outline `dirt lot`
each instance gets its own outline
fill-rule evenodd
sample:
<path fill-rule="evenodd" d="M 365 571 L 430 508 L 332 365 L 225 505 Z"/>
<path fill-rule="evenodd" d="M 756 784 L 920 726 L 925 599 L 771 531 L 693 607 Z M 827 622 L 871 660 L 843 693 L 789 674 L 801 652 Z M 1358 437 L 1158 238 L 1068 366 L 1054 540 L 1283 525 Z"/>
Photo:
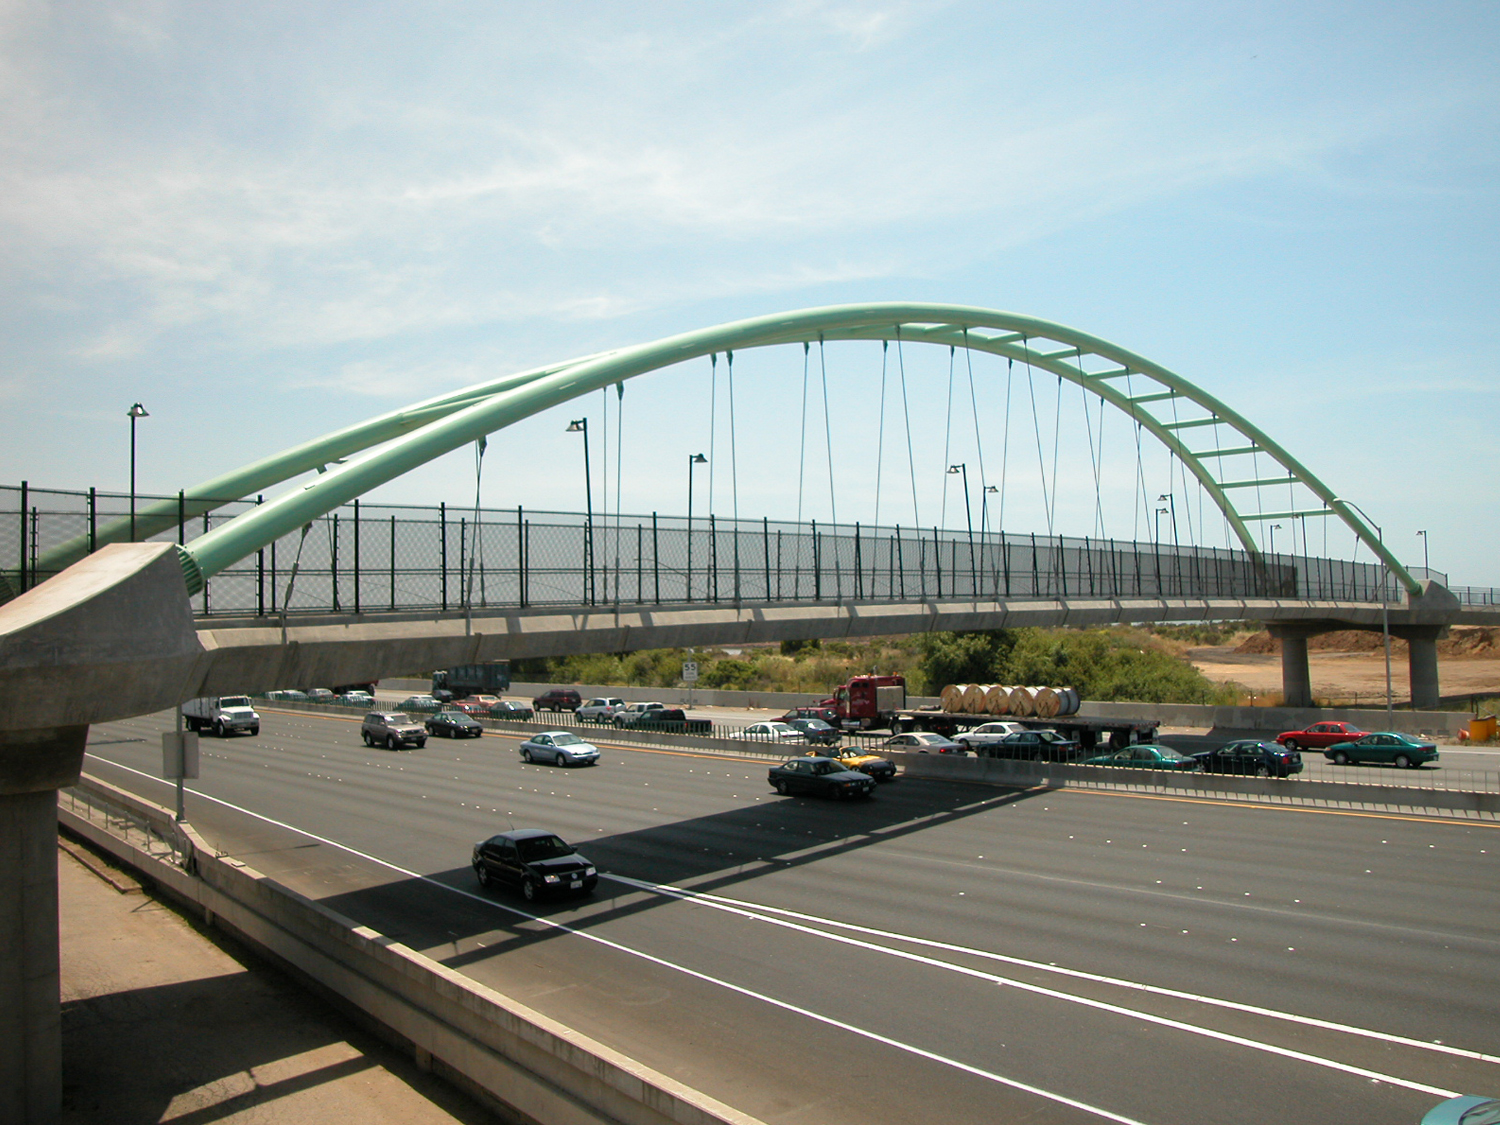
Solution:
<path fill-rule="evenodd" d="M 1346 631 L 1318 636 L 1309 640 L 1309 662 L 1313 693 L 1318 698 L 1347 704 L 1384 698 L 1385 683 L 1383 638 L 1378 632 Z M 1466 705 L 1470 695 L 1500 697 L 1500 628 L 1460 627 L 1439 644 L 1439 678 L 1444 699 L 1456 706 Z M 1254 693 L 1271 693 L 1281 689 L 1280 646 L 1264 631 L 1226 645 L 1190 648 L 1185 655 L 1210 680 L 1239 683 Z M 1406 701 L 1409 693 L 1406 643 L 1392 640 L 1392 688 L 1396 702 Z"/>

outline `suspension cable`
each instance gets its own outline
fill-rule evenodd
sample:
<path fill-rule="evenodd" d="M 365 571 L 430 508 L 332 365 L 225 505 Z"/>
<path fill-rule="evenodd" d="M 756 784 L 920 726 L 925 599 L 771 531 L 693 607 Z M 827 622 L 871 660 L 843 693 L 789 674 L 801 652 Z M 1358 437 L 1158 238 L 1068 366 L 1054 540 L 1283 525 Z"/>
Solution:
<path fill-rule="evenodd" d="M 715 472 L 717 461 L 715 445 L 716 434 L 717 352 L 711 354 L 711 405 L 708 498 L 708 512 L 713 513 L 713 503 Z"/>
<path fill-rule="evenodd" d="M 733 516 L 736 522 L 739 520 L 737 485 L 737 450 L 733 372 L 733 350 L 726 350 L 727 366 L 727 384 L 729 404 L 730 443 L 731 451 L 731 475 Z"/>
<path fill-rule="evenodd" d="M 487 448 L 487 437 L 482 437 L 475 441 L 475 499 L 472 525 L 474 539 L 468 549 L 469 572 L 466 578 L 463 600 L 467 635 L 472 617 L 473 595 L 476 572 L 483 573 L 483 568 L 478 565 L 479 555 L 482 550 L 482 537 L 480 533 L 482 471 L 483 456 Z"/>
<path fill-rule="evenodd" d="M 1048 513 L 1049 537 L 1051 533 L 1051 506 L 1049 498 L 1044 455 L 1040 433 L 1039 421 L 1034 384 L 1034 374 L 1029 356 L 1029 339 L 1023 338 L 1023 348 L 1025 352 L 1030 396 L 1034 428 L 1034 433 L 1039 462 L 1039 472 L 1043 494 L 1044 510 Z"/>
<path fill-rule="evenodd" d="M 940 512 L 940 524 L 946 531 L 946 508 L 948 489 L 948 468 L 951 463 L 950 458 L 951 432 L 952 423 L 951 419 L 955 348 L 950 345 L 950 361 L 947 386 L 947 397 L 945 411 L 945 440 L 942 467 L 944 473 L 943 478 L 942 501 Z"/>
<path fill-rule="evenodd" d="M 901 328 L 899 324 L 895 326 L 902 396 L 902 402 L 906 433 L 913 511 L 913 527 L 918 530 L 921 526 L 919 514 L 917 489 L 915 477 L 914 458 L 906 378 L 904 368 L 904 355 L 901 336 Z"/>
<path fill-rule="evenodd" d="M 977 407 L 977 402 L 972 363 L 972 352 L 968 345 L 968 331 L 966 326 L 963 332 L 971 407 L 971 414 L 974 425 L 974 433 L 976 444 L 976 455 L 978 463 L 981 488 L 982 511 L 988 511 L 984 499 L 987 480 L 985 471 L 983 451 Z"/>
<path fill-rule="evenodd" d="M 1057 377 L 1056 394 L 1054 408 L 1054 450 L 1053 483 L 1051 502 L 1048 521 L 1049 536 L 1054 529 L 1056 508 L 1060 491 L 1058 464 L 1060 445 L 1060 420 L 1062 387 L 1063 381 L 1060 373 Z"/>
<path fill-rule="evenodd" d="M 810 343 L 804 340 L 804 365 L 802 383 L 802 399 L 801 420 L 799 430 L 799 463 L 797 521 L 799 528 L 802 522 L 805 476 L 805 457 Z"/>
<path fill-rule="evenodd" d="M 999 530 L 1004 534 L 1004 512 L 1008 471 L 1008 451 L 1013 375 L 1013 358 L 1007 357 L 1006 399 L 1005 403 L 1000 494 Z"/>
<path fill-rule="evenodd" d="M 626 384 L 622 381 L 616 384 L 617 398 L 616 423 L 617 427 L 616 444 L 615 511 L 615 529 L 614 560 L 616 604 L 620 599 L 621 501 L 622 466 L 623 444 L 623 397 Z"/>
<path fill-rule="evenodd" d="M 822 391 L 825 419 L 825 440 L 827 453 L 831 522 L 836 529 L 837 521 L 831 443 L 831 417 L 829 409 L 826 370 L 825 345 L 821 332 L 819 337 L 820 349 L 820 365 L 822 384 Z"/>
<path fill-rule="evenodd" d="M 1085 415 L 1086 430 L 1089 444 L 1090 463 L 1094 478 L 1096 493 L 1096 518 L 1095 531 L 1097 537 L 1102 538 L 1104 524 L 1102 511 L 1101 490 L 1101 471 L 1094 438 L 1093 424 L 1089 406 L 1089 395 L 1085 382 L 1085 375 L 1082 367 L 1081 356 L 1075 356 L 1079 377 L 1080 394 Z M 1104 412 L 1102 401 L 1100 418 L 1101 430 L 1098 446 L 1101 454 L 1103 444 L 1102 425 Z"/>
<path fill-rule="evenodd" d="M 880 504 L 883 458 L 883 442 L 887 376 L 887 367 L 889 340 L 882 340 L 882 353 L 877 451 L 877 468 L 875 486 L 874 514 L 872 524 L 878 528 Z"/>
<path fill-rule="evenodd" d="M 1139 486 L 1140 504 L 1133 504 L 1135 511 L 1133 531 L 1133 542 L 1140 543 L 1140 518 L 1143 513 L 1149 518 L 1150 514 L 1144 475 L 1142 448 L 1142 434 L 1143 424 L 1138 416 L 1134 400 L 1132 373 L 1127 368 L 1127 395 L 1130 401 L 1130 415 L 1135 422 L 1136 472 L 1137 482 Z"/>

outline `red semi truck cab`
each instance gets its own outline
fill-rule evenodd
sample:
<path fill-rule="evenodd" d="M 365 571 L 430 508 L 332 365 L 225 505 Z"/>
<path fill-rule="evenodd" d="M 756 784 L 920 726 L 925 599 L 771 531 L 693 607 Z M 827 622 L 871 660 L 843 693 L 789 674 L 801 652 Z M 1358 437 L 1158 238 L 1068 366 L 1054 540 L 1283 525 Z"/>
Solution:
<path fill-rule="evenodd" d="M 854 677 L 818 705 L 834 709 L 844 725 L 857 725 L 859 729 L 888 727 L 898 713 L 906 708 L 906 684 L 903 676 L 866 675 Z"/>

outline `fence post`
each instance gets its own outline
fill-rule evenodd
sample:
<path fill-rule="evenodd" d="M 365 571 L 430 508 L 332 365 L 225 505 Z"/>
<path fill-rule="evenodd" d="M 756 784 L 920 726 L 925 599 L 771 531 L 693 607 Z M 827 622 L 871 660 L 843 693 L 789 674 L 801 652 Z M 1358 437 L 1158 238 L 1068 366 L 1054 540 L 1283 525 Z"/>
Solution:
<path fill-rule="evenodd" d="M 19 584 L 23 592 L 27 589 L 28 557 L 27 553 L 28 533 L 27 519 L 29 490 L 29 485 L 27 481 L 23 480 L 20 487 L 19 518 L 19 545 L 18 549 L 19 563 Z"/>
<path fill-rule="evenodd" d="M 265 548 L 263 547 L 257 550 L 257 616 L 265 616 Z M 259 495 L 256 501 L 257 507 L 263 503 L 263 495 Z"/>
<path fill-rule="evenodd" d="M 767 600 L 771 600 L 771 580 L 770 549 L 768 525 L 768 518 L 763 516 L 763 557 L 765 573 L 765 596 Z"/>
<path fill-rule="evenodd" d="M 331 514 L 329 526 L 330 530 L 330 599 L 332 611 L 337 613 L 340 607 L 339 602 L 338 575 L 338 543 L 339 521 L 338 515 L 336 511 Z"/>
<path fill-rule="evenodd" d="M 653 563 L 654 593 L 654 603 L 659 605 L 661 601 L 659 551 L 659 529 L 657 512 L 653 510 L 652 517 Z"/>
<path fill-rule="evenodd" d="M 717 564 L 717 538 L 715 516 L 710 512 L 709 522 L 711 545 L 712 601 L 717 604 L 719 598 L 719 584 L 718 580 L 719 574 Z"/>
<path fill-rule="evenodd" d="M 1067 571 L 1064 536 L 1058 535 L 1058 542 L 1059 553 L 1058 560 L 1058 569 L 1062 595 L 1065 599 L 1068 595 L 1067 578 Z"/>
<path fill-rule="evenodd" d="M 854 527 L 854 551 L 855 573 L 855 595 L 857 599 L 863 599 L 862 568 L 860 533 L 860 523 L 856 521 Z"/>
<path fill-rule="evenodd" d="M 734 522 L 733 541 L 734 571 L 734 603 L 739 606 L 741 600 L 740 537 L 740 524 L 737 517 Z"/>
<path fill-rule="evenodd" d="M 941 554 L 941 542 L 939 536 L 938 528 L 934 527 L 935 568 L 936 576 L 936 598 L 942 599 L 942 588 L 941 581 L 942 577 Z"/>
<path fill-rule="evenodd" d="M 528 519 L 523 526 L 523 555 L 521 604 L 524 608 L 529 602 L 529 535 L 530 525 Z"/>
<path fill-rule="evenodd" d="M 819 538 L 815 520 L 811 520 L 811 526 L 813 557 L 814 585 L 814 600 L 821 600 L 821 570 Z"/>
<path fill-rule="evenodd" d="M 394 611 L 396 606 L 396 517 L 394 513 L 390 516 L 389 553 L 389 599 L 390 609 Z"/>
<path fill-rule="evenodd" d="M 89 552 L 93 553 L 97 548 L 97 497 L 95 487 L 90 486 L 88 497 L 89 523 Z"/>
<path fill-rule="evenodd" d="M 209 612 L 210 590 L 210 582 L 205 580 L 202 592 L 203 602 L 203 611 L 206 616 Z M 207 534 L 210 529 L 210 513 L 206 511 L 203 513 L 204 534 Z"/>
<path fill-rule="evenodd" d="M 441 582 L 440 586 L 441 598 L 441 610 L 446 611 L 448 607 L 448 574 L 446 520 L 446 502 L 441 502 L 440 507 L 440 552 Z"/>
<path fill-rule="evenodd" d="M 185 490 L 180 489 L 178 499 L 178 546 L 185 544 Z"/>
<path fill-rule="evenodd" d="M 360 531 L 360 500 L 356 497 L 353 501 L 353 544 L 354 552 L 353 571 L 354 613 L 358 615 L 361 611 L 360 584 L 361 560 Z"/>
<path fill-rule="evenodd" d="M 643 525 L 637 522 L 637 582 L 635 590 L 635 602 L 639 603 L 643 601 Z"/>
<path fill-rule="evenodd" d="M 894 531 L 896 566 L 899 577 L 899 587 L 901 599 L 905 600 L 904 567 L 904 556 L 899 524 L 896 524 Z"/>

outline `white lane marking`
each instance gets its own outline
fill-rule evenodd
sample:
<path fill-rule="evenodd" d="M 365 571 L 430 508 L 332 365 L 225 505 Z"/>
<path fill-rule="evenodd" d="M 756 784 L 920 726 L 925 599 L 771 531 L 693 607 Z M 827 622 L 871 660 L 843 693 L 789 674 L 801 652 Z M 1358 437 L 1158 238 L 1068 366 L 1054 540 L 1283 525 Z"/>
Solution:
<path fill-rule="evenodd" d="M 1410 1038 L 1398 1035 L 1242 1003 L 1034 961 L 984 950 L 859 925 L 669 885 L 654 884 L 608 873 L 604 878 L 675 897 L 686 898 L 753 916 L 757 912 L 794 919 L 825 927 L 831 927 L 896 941 L 989 960 L 1068 977 L 1279 1020 L 1492 1064 L 1500 1064 L 1500 1056 Z"/>
<path fill-rule="evenodd" d="M 772 1006 L 962 1072 L 1124 1125 L 1146 1125 L 1138 1120 L 962 1062 L 787 1002 L 613 941 L 519 909 L 445 883 L 344 844 L 250 810 L 194 789 L 188 789 L 192 794 L 243 814 L 329 845 L 429 885 L 637 958 Z M 98 757 L 101 762 L 164 785 L 171 784 L 144 772 Z M 1443 1092 L 1440 1096 L 1458 1096 Z"/>
<path fill-rule="evenodd" d="M 1095 999 L 1070 994 L 1030 983 L 841 935 L 828 933 L 784 919 L 757 915 L 753 911 L 720 903 L 706 902 L 712 908 L 836 943 L 855 947 L 995 984 L 1149 1023 L 1175 1030 L 1247 1048 L 1440 1097 L 1458 1096 L 1437 1088 L 1319 1056 Z M 627 878 L 608 876 L 612 880 L 670 895 L 669 891 Z"/>

